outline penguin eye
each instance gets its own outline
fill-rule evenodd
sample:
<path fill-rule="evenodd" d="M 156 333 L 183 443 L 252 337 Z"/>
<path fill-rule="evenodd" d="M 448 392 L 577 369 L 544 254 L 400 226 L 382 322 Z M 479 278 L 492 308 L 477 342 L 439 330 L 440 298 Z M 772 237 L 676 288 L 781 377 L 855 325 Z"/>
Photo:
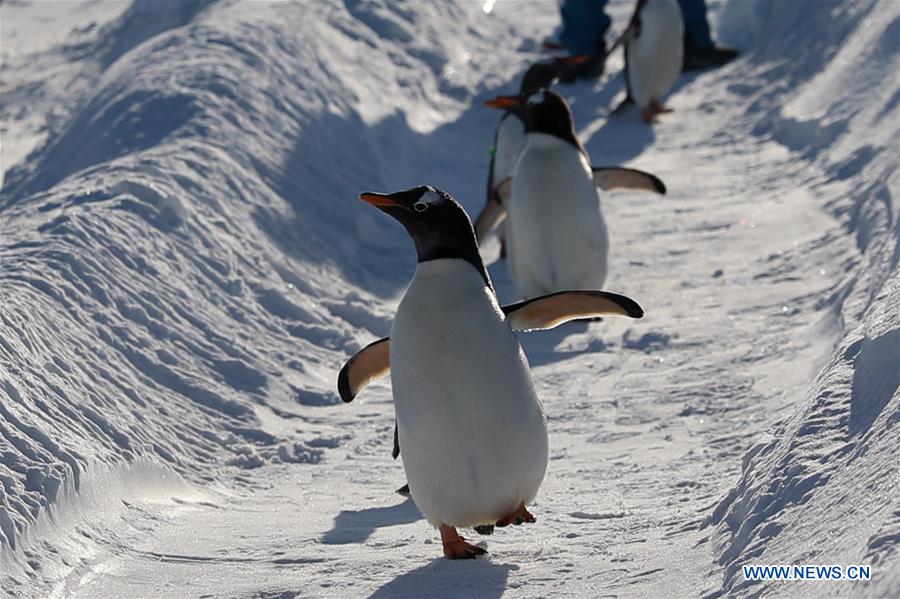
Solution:
<path fill-rule="evenodd" d="M 426 203 L 419 201 L 420 202 L 416 202 L 413 206 L 413 209 L 417 212 L 421 213 L 426 211 L 428 209 L 428 205 Z"/>

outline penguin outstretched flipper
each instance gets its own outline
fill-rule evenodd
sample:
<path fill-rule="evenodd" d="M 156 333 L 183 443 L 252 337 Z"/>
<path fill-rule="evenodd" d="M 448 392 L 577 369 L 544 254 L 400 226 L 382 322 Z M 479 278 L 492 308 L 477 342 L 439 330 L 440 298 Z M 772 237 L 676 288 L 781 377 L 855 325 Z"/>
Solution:
<path fill-rule="evenodd" d="M 656 176 L 640 170 L 621 167 L 612 167 L 602 166 L 592 168 L 593 179 L 596 186 L 603 190 L 628 189 L 634 189 L 650 191 L 665 195 L 667 190 L 663 182 Z"/>
<path fill-rule="evenodd" d="M 641 318 L 644 313 L 641 307 L 633 300 L 625 296 L 609 292 L 586 290 L 558 292 L 530 299 L 503 307 L 509 326 L 518 331 L 544 330 L 553 328 L 568 321 L 605 316 L 625 316 L 633 318 Z"/>
<path fill-rule="evenodd" d="M 552 293 L 501 307 L 512 330 L 523 332 L 550 329 L 572 320 L 615 315 L 641 318 L 644 312 L 637 303 L 625 296 L 609 292 L 590 290 L 573 290 Z M 388 374 L 390 370 L 389 353 L 390 337 L 385 337 L 366 346 L 347 361 L 338 376 L 338 391 L 344 402 L 351 402 L 364 387 L 374 380 Z M 394 459 L 399 455 L 398 433 L 395 426 Z"/>
<path fill-rule="evenodd" d="M 351 402 L 361 390 L 373 380 L 385 375 L 390 371 L 389 360 L 389 337 L 385 337 L 367 345 L 348 360 L 339 372 L 338 379 L 338 390 L 343 402 Z"/>

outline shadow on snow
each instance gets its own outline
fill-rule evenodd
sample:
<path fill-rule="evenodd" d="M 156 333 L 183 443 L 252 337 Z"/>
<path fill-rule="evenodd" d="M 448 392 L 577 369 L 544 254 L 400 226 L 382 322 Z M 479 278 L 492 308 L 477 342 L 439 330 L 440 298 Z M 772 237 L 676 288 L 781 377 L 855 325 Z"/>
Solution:
<path fill-rule="evenodd" d="M 326 544 L 338 544 L 361 543 L 366 541 L 376 529 L 381 528 L 411 523 L 423 518 L 421 514 L 411 499 L 407 499 L 402 503 L 387 507 L 370 508 L 359 510 L 342 510 L 335 518 L 333 528 L 322 537 L 322 542 Z"/>

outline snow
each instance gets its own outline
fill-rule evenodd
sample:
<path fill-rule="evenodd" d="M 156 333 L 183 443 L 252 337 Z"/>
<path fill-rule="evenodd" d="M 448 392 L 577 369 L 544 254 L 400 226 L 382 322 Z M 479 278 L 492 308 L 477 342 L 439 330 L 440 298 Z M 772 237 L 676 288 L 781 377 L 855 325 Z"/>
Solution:
<path fill-rule="evenodd" d="M 900 183 L 898 173 L 900 7 L 890 2 L 711 2 L 718 37 L 743 49 L 740 60 L 716 71 L 684 76 L 666 103 L 676 110 L 649 129 L 634 111 L 607 116 L 623 95 L 618 56 L 600 82 L 558 88 L 572 103 L 576 126 L 595 164 L 627 164 L 659 175 L 670 194 L 603 194 L 611 251 L 607 289 L 635 298 L 648 313 L 642 321 L 608 320 L 520 336 L 550 420 L 551 464 L 534 508 L 538 523 L 481 537 L 490 554 L 471 563 L 449 562 L 415 506 L 392 492 L 403 480 L 402 466 L 390 459 L 393 419 L 389 381 L 376 382 L 349 405 L 338 405 L 336 371 L 353 352 L 386 332 L 415 265 L 413 249 L 401 227 L 356 199 L 358 193 L 430 184 L 452 193 L 474 215 L 480 208 L 496 114 L 482 100 L 517 89 L 518 78 L 558 19 L 555 3 L 237 2 L 233 1 L 43 2 L 19 0 L 0 3 L 3 190 L 0 215 L 0 594 L 29 597 L 623 596 L 895 596 L 900 594 L 900 435 Z M 747 582 L 739 567 L 753 563 L 872 564 L 872 582 Z M 501 260 L 489 267 L 502 302 L 518 299 Z M 631 13 L 629 2 L 609 7 L 619 29 Z M 498 244 L 490 241 L 484 255 L 495 262 Z"/>

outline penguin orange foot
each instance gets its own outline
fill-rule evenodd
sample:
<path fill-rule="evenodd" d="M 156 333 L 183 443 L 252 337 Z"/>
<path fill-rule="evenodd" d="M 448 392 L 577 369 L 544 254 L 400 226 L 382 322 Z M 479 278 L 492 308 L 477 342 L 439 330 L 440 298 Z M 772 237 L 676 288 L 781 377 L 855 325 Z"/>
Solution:
<path fill-rule="evenodd" d="M 464 538 L 460 535 L 455 528 L 445 524 L 441 524 L 439 528 L 442 540 L 444 556 L 448 559 L 475 559 L 478 555 L 482 555 L 488 552 L 484 549 L 466 542 Z"/>
<path fill-rule="evenodd" d="M 673 109 L 665 107 L 659 100 L 653 99 L 650 103 L 650 108 L 655 114 L 659 114 L 673 112 Z"/>
<path fill-rule="evenodd" d="M 519 525 L 523 523 L 532 523 L 536 522 L 536 518 L 525 508 L 524 504 L 520 504 L 520 506 L 511 514 L 497 521 L 495 526 L 504 527 L 512 524 Z"/>
<path fill-rule="evenodd" d="M 642 120 L 646 123 L 654 123 L 656 120 L 656 113 L 650 105 L 649 105 L 642 108 L 641 111 Z"/>

